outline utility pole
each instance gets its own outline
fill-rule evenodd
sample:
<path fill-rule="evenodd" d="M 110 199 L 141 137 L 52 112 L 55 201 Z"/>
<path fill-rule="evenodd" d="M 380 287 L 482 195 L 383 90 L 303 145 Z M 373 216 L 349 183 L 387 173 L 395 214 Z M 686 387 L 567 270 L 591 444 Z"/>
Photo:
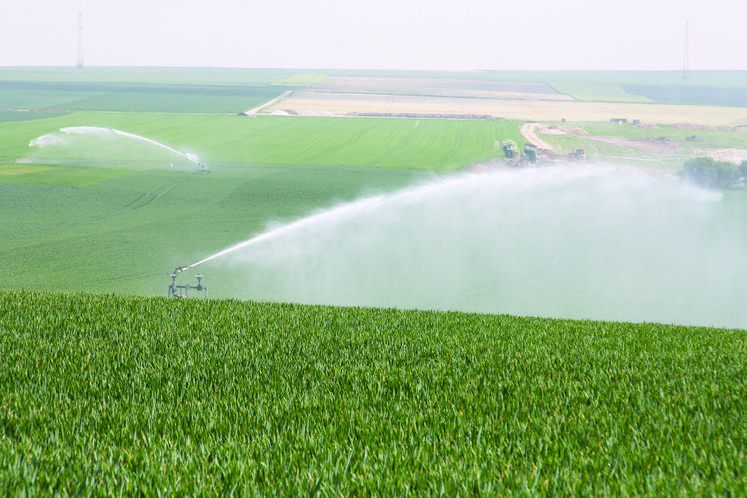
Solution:
<path fill-rule="evenodd" d="M 689 79 L 689 24 L 690 23 L 686 22 L 685 31 L 684 50 L 684 54 L 682 75 L 682 79 Z"/>
<path fill-rule="evenodd" d="M 79 13 L 78 18 L 78 47 L 77 62 L 76 67 L 81 70 L 84 66 L 83 43 L 83 30 L 82 13 Z"/>

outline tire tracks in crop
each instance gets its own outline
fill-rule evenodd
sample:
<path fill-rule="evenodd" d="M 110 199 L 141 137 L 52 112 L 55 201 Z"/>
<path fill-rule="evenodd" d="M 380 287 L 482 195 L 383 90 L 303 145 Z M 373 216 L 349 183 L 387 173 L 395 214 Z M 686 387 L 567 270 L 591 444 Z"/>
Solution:
<path fill-rule="evenodd" d="M 81 226 L 88 224 L 96 224 L 115 217 L 132 212 L 147 206 L 172 190 L 187 180 L 186 178 L 159 183 L 148 190 L 140 194 L 134 199 L 120 207 L 105 213 L 91 213 L 90 215 L 80 218 L 72 219 L 64 223 L 59 223 L 53 226 L 44 226 L 15 232 L 11 235 L 14 237 L 20 237 L 39 234 L 46 232 L 55 231 L 61 227 Z"/>
<path fill-rule="evenodd" d="M 134 200 L 115 211 L 110 214 L 112 217 L 122 213 L 136 210 L 146 206 L 155 201 L 182 183 L 186 181 L 186 179 L 182 179 L 172 182 L 165 182 L 155 186 L 140 195 Z"/>
<path fill-rule="evenodd" d="M 182 183 L 186 182 L 186 178 L 182 178 L 174 181 L 169 181 L 161 183 L 140 194 L 136 198 L 120 207 L 106 213 L 92 215 L 88 217 L 79 219 L 75 221 L 71 221 L 68 225 L 82 224 L 101 221 L 137 210 L 149 205 Z"/>

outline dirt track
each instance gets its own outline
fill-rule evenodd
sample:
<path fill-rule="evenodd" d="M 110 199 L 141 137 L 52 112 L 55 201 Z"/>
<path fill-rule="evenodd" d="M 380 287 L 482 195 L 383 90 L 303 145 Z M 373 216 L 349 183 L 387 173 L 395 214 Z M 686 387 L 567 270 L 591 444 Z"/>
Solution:
<path fill-rule="evenodd" d="M 539 123 L 525 123 L 521 128 L 520 132 L 525 139 L 530 143 L 538 147 L 543 150 L 546 150 L 554 152 L 554 150 L 552 146 L 538 137 L 536 133 L 538 128 L 545 126 Z"/>
<path fill-rule="evenodd" d="M 472 114 L 487 114 L 505 119 L 538 122 L 559 122 L 565 119 L 571 122 L 594 121 L 607 121 L 618 116 L 639 119 L 643 122 L 666 124 L 689 122 L 718 126 L 734 126 L 747 122 L 747 108 L 653 104 L 608 103 L 591 102 L 473 98 L 363 94 L 321 93 L 301 90 L 265 109 L 260 113 L 269 113 L 277 109 L 300 113 L 304 111 L 323 111 L 338 116 L 344 116 L 352 112 L 433 113 Z"/>

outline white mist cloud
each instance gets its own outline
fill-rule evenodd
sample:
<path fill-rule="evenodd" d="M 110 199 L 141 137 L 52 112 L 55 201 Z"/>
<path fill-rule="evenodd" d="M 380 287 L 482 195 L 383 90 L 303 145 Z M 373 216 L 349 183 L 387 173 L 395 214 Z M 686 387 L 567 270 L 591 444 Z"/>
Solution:
<path fill-rule="evenodd" d="M 747 310 L 741 305 L 743 282 L 747 280 L 747 229 L 737 215 L 722 203 L 720 195 L 668 180 L 617 171 L 613 168 L 577 168 L 565 167 L 462 175 L 391 194 L 350 203 L 272 230 L 209 262 L 199 270 L 211 275 L 211 281 L 227 295 L 262 300 L 297 301 L 307 303 L 460 310 L 527 315 L 747 327 Z"/>

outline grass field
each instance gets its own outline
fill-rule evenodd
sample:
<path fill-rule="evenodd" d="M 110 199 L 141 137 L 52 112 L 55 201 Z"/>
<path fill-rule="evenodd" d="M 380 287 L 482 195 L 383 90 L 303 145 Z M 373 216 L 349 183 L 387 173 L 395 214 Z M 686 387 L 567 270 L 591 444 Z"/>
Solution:
<path fill-rule="evenodd" d="M 258 116 L 253 118 L 215 113 L 206 114 L 78 111 L 71 113 L 45 112 L 3 112 L 0 123 L 0 208 L 17 216 L 4 218 L 0 254 L 12 263 L 6 288 L 19 288 L 152 294 L 161 292 L 163 273 L 172 266 L 195 260 L 256 234 L 273 221 L 287 221 L 367 192 L 393 190 L 424 178 L 418 171 L 451 171 L 476 163 L 490 162 L 501 154 L 495 143 L 510 138 L 523 145 L 518 122 L 501 120 L 450 120 Z M 322 83 L 319 73 L 284 71 L 130 71 L 114 69 L 95 71 L 7 69 L 0 71 L 7 86 L 26 85 L 46 99 L 56 86 L 49 79 L 59 78 L 61 87 L 80 94 L 100 88 L 129 88 L 143 97 L 156 88 L 168 95 L 169 89 L 186 88 L 189 92 L 223 85 L 230 91 L 238 87 L 283 89 L 274 83 L 309 85 Z M 650 168 L 675 172 L 686 155 L 701 146 L 708 148 L 746 146 L 743 134 L 720 131 L 698 131 L 704 142 L 684 144 L 690 130 L 661 129 L 646 130 L 612 124 L 598 120 L 563 124 L 583 126 L 592 135 L 669 136 L 683 144 L 683 156 L 668 156 L 669 163 L 628 149 L 564 136 L 546 136 L 562 153 L 584 146 L 593 159 L 633 160 Z M 36 138 L 74 125 L 114 128 L 153 139 L 183 152 L 196 154 L 213 169 L 211 175 L 194 175 L 194 164 L 152 146 L 123 137 L 77 141 L 41 150 L 28 145 Z M 413 85 L 419 78 L 457 87 L 471 80 L 467 88 L 546 91 L 540 81 L 574 81 L 559 74 L 528 74 L 526 83 L 515 83 L 515 74 L 447 74 L 395 73 L 397 84 Z M 580 112 L 589 106 L 618 106 L 614 103 L 517 101 L 517 110 L 559 104 Z M 590 77 L 591 86 L 623 81 L 617 74 Z M 681 106 L 691 119 L 696 112 L 716 112 L 704 107 Z M 425 102 L 425 110 L 433 111 L 450 99 Z M 399 96 L 401 105 L 417 105 L 419 98 Z M 364 77 L 369 73 L 330 74 L 332 78 Z M 651 84 L 668 80 L 662 78 L 630 80 Z M 460 104 L 450 110 L 461 113 L 473 110 Z M 373 83 L 381 85 L 386 73 L 379 73 Z M 719 108 L 721 119 L 728 119 L 728 108 Z M 376 106 L 378 96 L 357 96 L 368 99 Z M 189 229 L 185 235 L 184 220 L 189 220 Z"/>
<path fill-rule="evenodd" d="M 36 183 L 56 183 L 52 185 L 0 183 L 1 212 L 17 214 L 0 218 L 0 252 L 8 277 L 0 285 L 6 288 L 17 288 L 155 295 L 166 294 L 167 271 L 187 260 L 192 262 L 262 231 L 269 222 L 292 220 L 318 208 L 354 198 L 365 192 L 386 191 L 409 184 L 423 175 L 411 170 L 342 167 L 219 164 L 213 173 L 198 175 L 191 171 L 159 170 L 132 172 L 123 176 L 118 171 L 105 168 L 69 167 L 55 176 L 56 166 L 37 173 L 28 173 Z M 96 183 L 84 188 L 72 188 L 65 184 L 87 182 L 91 172 L 97 173 Z M 0 175 L 0 181 L 17 181 L 25 175 Z"/>
<path fill-rule="evenodd" d="M 393 495 L 742 495 L 747 489 L 746 363 L 747 337 L 744 331 L 551 320 L 481 315 L 209 301 L 0 292 L 0 492 L 7 495 L 78 494 Z"/>
<path fill-rule="evenodd" d="M 312 81 L 311 76 L 282 70 L 216 70 L 153 68 L 138 70 L 123 68 L 87 68 L 83 71 L 60 68 L 0 68 L 0 109 L 37 109 L 101 111 L 213 113 L 234 114 L 256 106 L 281 94 L 283 89 L 273 84 L 279 82 L 293 86 L 294 74 L 299 86 L 306 86 Z"/>
<path fill-rule="evenodd" d="M 289 220 L 365 193 L 399 188 L 424 176 L 414 170 L 449 171 L 497 156 L 496 141 L 509 138 L 519 141 L 518 124 L 501 121 L 474 121 L 351 119 L 330 119 L 307 117 L 258 117 L 130 112 L 68 112 L 6 113 L 35 119 L 0 121 L 0 203 L 3 211 L 17 214 L 0 220 L 4 236 L 0 242 L 0 253 L 11 262 L 9 287 L 18 288 L 161 294 L 165 272 L 184 258 L 193 261 L 262 230 L 272 221 Z M 64 145 L 42 148 L 28 146 L 33 139 L 76 125 L 114 128 L 152 139 L 186 153 L 195 153 L 212 168 L 210 175 L 194 175 L 194 165 L 159 148 L 125 137 L 74 137 Z M 190 229 L 184 233 L 186 219 Z"/>
<path fill-rule="evenodd" d="M 620 85 L 612 83 L 598 82 L 559 82 L 552 85 L 554 89 L 561 93 L 572 96 L 575 100 L 584 101 L 625 102 L 653 102 L 649 98 L 635 95 L 625 91 Z"/>
<path fill-rule="evenodd" d="M 293 101 L 335 78 L 372 77 L 438 81 L 434 88 L 480 91 L 523 85 L 586 102 L 502 100 L 495 114 L 520 120 L 536 115 L 565 127 L 580 126 L 594 136 L 667 137 L 683 143 L 683 155 L 704 148 L 746 147 L 746 135 L 719 130 L 641 129 L 608 123 L 613 116 L 667 124 L 680 121 L 728 125 L 747 124 L 746 108 L 688 105 L 637 102 L 662 96 L 635 97 L 627 84 L 651 88 L 680 87 L 704 100 L 720 88 L 744 87 L 747 73 L 695 73 L 687 83 L 675 73 L 478 72 L 474 73 L 90 68 L 0 68 L 0 429 L 0 494 L 5 495 L 397 495 L 639 495 L 739 496 L 747 493 L 747 430 L 746 331 L 724 329 L 532 318 L 498 315 L 267 303 L 221 299 L 164 299 L 168 286 L 174 266 L 192 263 L 285 222 L 374 193 L 392 192 L 433 179 L 470 179 L 491 188 L 482 175 L 453 175 L 464 166 L 497 160 L 496 142 L 510 138 L 523 145 L 517 121 L 235 115 L 292 88 Z M 642 251 L 652 274 L 675 262 L 674 278 L 650 289 L 642 306 L 654 309 L 674 285 L 713 295 L 737 289 L 714 307 L 729 306 L 742 289 L 741 231 L 697 222 L 715 205 L 733 221 L 747 211 L 744 192 L 698 193 L 702 201 L 680 203 L 693 219 L 657 211 L 659 197 L 631 198 L 644 217 L 638 226 L 616 221 L 614 202 L 606 212 L 561 210 L 583 204 L 584 196 L 566 195 L 571 204 L 553 204 L 552 189 L 539 190 L 524 203 L 489 204 L 505 207 L 490 213 L 458 209 L 441 206 L 407 229 L 414 234 L 457 212 L 456 226 L 469 228 L 472 218 L 508 221 L 477 226 L 518 253 L 543 256 L 508 261 L 505 279 L 448 289 L 472 307 L 516 292 L 520 280 L 538 284 L 539 292 L 518 295 L 524 310 L 545 293 L 553 298 L 553 316 L 568 316 L 577 296 L 605 294 L 589 280 L 543 286 L 548 267 L 563 277 L 598 244 L 585 228 L 595 219 L 606 244 L 645 225 L 665 234 L 675 223 L 728 249 L 711 259 L 707 243 L 648 245 L 648 240 L 631 239 L 601 254 L 625 262 Z M 361 102 L 376 111 L 481 113 L 488 99 L 393 95 L 338 95 L 340 113 Z M 63 137 L 59 129 L 84 126 L 114 128 L 153 139 L 181 152 L 198 154 L 212 172 L 199 175 L 187 159 L 129 138 Z M 646 162 L 641 152 L 564 135 L 541 135 L 563 153 L 583 144 L 595 160 L 625 157 Z M 203 265 L 212 296 L 235 296 L 221 275 L 241 280 L 242 272 Z M 464 237 L 466 266 L 484 278 L 493 253 Z M 31 140 L 49 134 L 66 145 L 29 147 Z M 633 284 L 623 267 L 611 289 L 622 292 Z M 723 280 L 688 279 L 690 265 L 704 275 L 719 270 Z M 448 248 L 455 242 L 447 231 L 424 241 Z M 409 262 L 426 269 L 429 261 L 408 245 Z M 331 102 L 319 97 L 299 106 L 300 111 Z M 676 305 L 697 312 L 699 303 L 686 300 Z M 650 170 L 661 170 L 661 157 L 652 156 Z M 705 141 L 684 144 L 693 132 Z M 507 197 L 528 187 L 520 181 Z M 271 284 L 257 280 L 251 290 Z"/>
<path fill-rule="evenodd" d="M 345 166 L 368 166 L 388 168 L 415 168 L 435 170 L 454 170 L 472 163 L 489 160 L 499 155 L 494 142 L 506 139 L 521 141 L 517 124 L 499 120 L 479 121 L 353 119 L 306 117 L 263 116 L 258 118 L 214 115 L 187 115 L 136 113 L 93 113 L 79 112 L 50 119 L 0 123 L 0 133 L 5 139 L 0 146 L 0 164 L 9 164 L 34 152 L 28 145 L 35 138 L 71 126 L 90 126 L 114 128 L 158 141 L 183 152 L 195 153 L 208 163 L 215 162 Z M 45 156 L 57 157 L 61 162 L 88 153 L 75 147 L 55 147 L 44 152 Z M 137 143 L 123 138 L 114 143 L 102 142 L 107 146 L 133 146 Z"/>
<path fill-rule="evenodd" d="M 0 81 L 0 108 L 25 109 L 91 110 L 98 111 L 220 113 L 236 113 L 255 106 L 279 95 L 278 88 L 270 85 L 237 86 L 215 85 L 155 85 L 112 83 L 83 83 L 75 82 L 67 83 Z"/>

